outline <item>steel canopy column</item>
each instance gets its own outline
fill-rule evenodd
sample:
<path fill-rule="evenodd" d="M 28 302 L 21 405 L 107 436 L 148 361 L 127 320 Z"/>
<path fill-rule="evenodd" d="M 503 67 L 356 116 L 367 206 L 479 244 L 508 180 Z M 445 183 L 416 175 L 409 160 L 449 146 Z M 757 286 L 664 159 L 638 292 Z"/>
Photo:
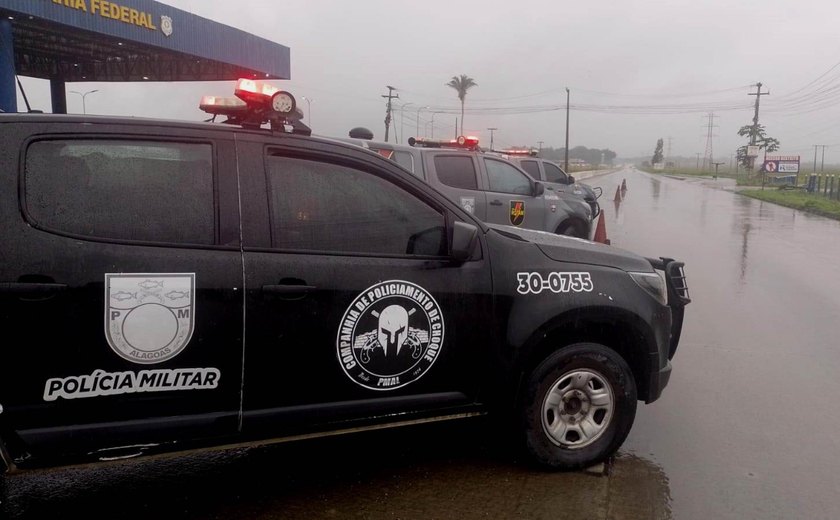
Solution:
<path fill-rule="evenodd" d="M 7 112 L 17 112 L 17 95 L 16 90 L 12 28 L 11 21 L 3 18 L 0 22 L 0 110 Z"/>
<path fill-rule="evenodd" d="M 58 79 L 50 79 L 51 95 L 52 113 L 57 114 L 67 114 L 67 105 L 65 81 Z"/>

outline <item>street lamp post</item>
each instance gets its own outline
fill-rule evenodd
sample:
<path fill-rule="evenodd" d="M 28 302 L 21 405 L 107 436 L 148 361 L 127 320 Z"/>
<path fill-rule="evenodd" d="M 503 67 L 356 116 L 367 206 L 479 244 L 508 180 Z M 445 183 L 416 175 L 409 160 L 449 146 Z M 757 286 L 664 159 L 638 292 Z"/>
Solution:
<path fill-rule="evenodd" d="M 425 109 L 429 109 L 429 106 L 422 106 L 417 109 L 416 129 L 416 133 L 415 137 L 419 137 L 419 126 L 420 122 L 419 115 L 421 110 Z M 424 136 L 425 134 L 425 127 L 424 129 Z"/>
<path fill-rule="evenodd" d="M 564 168 L 566 172 L 568 172 L 569 164 L 569 110 L 570 90 L 568 87 L 565 89 L 567 94 L 566 113 L 565 153 L 564 162 Z"/>
<path fill-rule="evenodd" d="M 494 131 L 498 130 L 498 128 L 494 127 L 487 128 L 487 130 L 489 130 L 491 134 L 490 139 L 490 150 L 493 151 L 494 149 Z"/>
<path fill-rule="evenodd" d="M 400 135 L 403 140 L 405 139 L 404 134 L 404 114 L 406 107 L 413 104 L 412 102 L 407 102 L 409 103 L 404 103 L 400 108 L 401 120 L 401 124 Z"/>
<path fill-rule="evenodd" d="M 311 104 L 312 99 L 305 96 L 301 97 L 306 101 L 308 106 L 307 111 L 307 116 L 309 124 L 309 127 L 312 128 L 311 105 Z"/>
<path fill-rule="evenodd" d="M 82 99 L 83 107 L 83 114 L 86 114 L 86 96 L 90 94 L 98 92 L 98 88 L 94 90 L 88 91 L 84 93 L 83 93 L 76 91 L 69 91 L 69 93 L 74 94 L 80 95 Z"/>

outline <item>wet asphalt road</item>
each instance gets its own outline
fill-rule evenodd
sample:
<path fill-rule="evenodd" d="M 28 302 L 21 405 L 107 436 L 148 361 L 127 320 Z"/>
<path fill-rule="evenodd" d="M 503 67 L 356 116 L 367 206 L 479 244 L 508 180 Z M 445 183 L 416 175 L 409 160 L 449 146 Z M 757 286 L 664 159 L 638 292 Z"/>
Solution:
<path fill-rule="evenodd" d="M 692 298 L 671 382 L 659 402 L 640 407 L 632 432 L 619 454 L 602 472 L 548 473 L 532 469 L 485 435 L 490 425 L 478 420 L 287 445 L 24 474 L 7 479 L 3 493 L 5 514 L 14 518 L 463 518 L 739 518 L 840 518 L 840 398 L 840 242 L 840 223 L 745 198 L 721 188 L 729 181 L 656 177 L 629 169 L 585 181 L 603 187 L 607 232 L 614 245 L 648 256 L 669 256 L 686 261 Z M 610 201 L 623 178 L 629 185 L 624 201 L 617 207 Z"/>

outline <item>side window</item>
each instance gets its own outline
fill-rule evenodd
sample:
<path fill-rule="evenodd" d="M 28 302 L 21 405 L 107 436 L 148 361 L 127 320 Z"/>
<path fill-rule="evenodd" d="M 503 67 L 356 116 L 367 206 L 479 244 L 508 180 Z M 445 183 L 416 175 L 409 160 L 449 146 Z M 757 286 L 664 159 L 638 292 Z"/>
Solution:
<path fill-rule="evenodd" d="M 375 175 L 355 169 L 324 162 L 271 155 L 266 160 L 271 212 L 272 247 L 282 249 L 369 254 L 445 256 L 447 249 L 445 219 L 442 213 L 403 189 Z"/>
<path fill-rule="evenodd" d="M 568 183 L 568 178 L 566 174 L 558 167 L 548 162 L 544 162 L 543 164 L 546 174 L 546 180 L 549 182 L 564 184 Z"/>
<path fill-rule="evenodd" d="M 462 155 L 460 156 L 434 156 L 435 170 L 439 181 L 447 186 L 463 189 L 478 190 L 476 171 L 472 157 Z"/>
<path fill-rule="evenodd" d="M 524 170 L 535 179 L 538 180 L 542 178 L 539 168 L 539 164 L 535 161 L 521 161 L 520 165 L 521 165 L 522 169 Z"/>
<path fill-rule="evenodd" d="M 27 148 L 24 177 L 24 192 L 27 213 L 36 225 L 48 230 L 95 238 L 179 244 L 214 245 L 216 222 L 213 175 L 212 144 L 87 139 L 83 140 L 55 140 L 34 142 Z"/>
<path fill-rule="evenodd" d="M 485 162 L 488 174 L 489 186 L 490 191 L 502 193 L 506 193 L 532 195 L 533 191 L 530 179 L 512 165 L 501 161 L 490 159 L 485 159 Z"/>

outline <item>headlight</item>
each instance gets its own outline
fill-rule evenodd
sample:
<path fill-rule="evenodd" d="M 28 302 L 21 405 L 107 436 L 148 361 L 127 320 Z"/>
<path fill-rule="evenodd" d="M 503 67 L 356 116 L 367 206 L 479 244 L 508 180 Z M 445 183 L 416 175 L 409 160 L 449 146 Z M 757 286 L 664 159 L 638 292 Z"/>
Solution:
<path fill-rule="evenodd" d="M 665 280 L 658 273 L 636 272 L 629 272 L 630 277 L 643 289 L 655 299 L 665 306 L 668 302 L 667 287 Z"/>

